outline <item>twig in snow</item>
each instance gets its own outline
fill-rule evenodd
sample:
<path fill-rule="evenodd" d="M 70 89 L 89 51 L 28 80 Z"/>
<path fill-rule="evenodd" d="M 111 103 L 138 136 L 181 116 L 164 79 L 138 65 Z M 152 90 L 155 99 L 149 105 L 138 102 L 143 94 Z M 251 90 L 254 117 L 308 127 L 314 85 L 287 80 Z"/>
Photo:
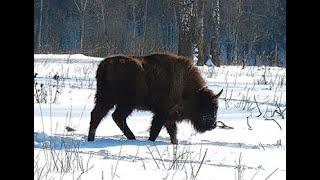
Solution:
<path fill-rule="evenodd" d="M 149 151 L 154 161 L 158 168 L 159 170 L 160 168 L 153 155 L 153 154 L 148 146 L 147 147 L 147 148 Z"/>
<path fill-rule="evenodd" d="M 259 144 L 263 149 L 264 151 L 265 149 L 262 143 L 260 141 L 260 144 Z"/>
<path fill-rule="evenodd" d="M 173 160 L 171 167 L 167 170 L 173 169 L 171 168 L 175 166 L 173 165 L 177 165 L 176 162 L 184 155 L 188 153 L 189 152 L 182 152 L 178 157 L 174 158 L 174 162 Z"/>
<path fill-rule="evenodd" d="M 92 94 L 90 94 L 87 99 L 82 111 L 80 117 L 77 127 L 78 129 L 80 124 L 80 123 L 85 109 L 87 105 L 88 101 Z"/>
<path fill-rule="evenodd" d="M 242 180 L 243 178 L 243 172 L 245 169 L 245 167 L 241 165 L 242 153 L 241 151 L 239 157 L 238 161 L 238 165 L 236 167 L 238 173 L 236 174 L 239 175 L 235 178 L 238 180 Z"/>
<path fill-rule="evenodd" d="M 251 179 L 252 180 L 253 180 L 256 175 L 257 175 L 260 170 L 262 166 L 260 165 L 259 164 L 258 169 Z"/>
<path fill-rule="evenodd" d="M 193 167 L 192 163 L 190 163 L 191 171 L 191 175 L 192 179 L 195 179 L 194 171 L 194 167 Z M 190 158 L 191 158 L 191 157 L 190 156 Z"/>
<path fill-rule="evenodd" d="M 256 99 L 254 95 L 254 99 L 260 114 L 257 116 L 255 117 L 260 117 L 262 114 Z"/>
<path fill-rule="evenodd" d="M 194 177 L 196 178 L 199 172 L 204 160 L 207 153 L 207 149 L 208 150 L 207 148 L 203 157 L 199 167 Z"/>
<path fill-rule="evenodd" d="M 92 165 L 91 167 L 86 170 L 82 172 L 81 173 L 77 178 L 78 179 L 82 179 L 80 177 L 85 173 L 92 169 L 93 169 L 94 166 Z"/>
<path fill-rule="evenodd" d="M 186 162 L 187 162 L 189 156 L 191 159 L 191 155 L 192 151 L 191 153 L 190 148 L 191 147 L 190 145 L 187 151 L 187 156 L 184 161 L 182 165 L 181 170 L 185 167 Z M 178 170 L 178 169 L 177 168 L 177 170 Z"/>
<path fill-rule="evenodd" d="M 141 158 L 143 165 L 145 171 L 146 169 L 146 167 L 143 159 Z"/>
<path fill-rule="evenodd" d="M 160 153 L 155 143 L 153 143 L 159 156 L 159 158 L 160 158 L 164 168 L 166 169 L 164 162 L 161 155 L 160 154 Z"/>
<path fill-rule="evenodd" d="M 282 128 L 278 122 L 274 119 L 265 118 L 267 119 L 264 120 L 271 120 L 275 122 L 276 122 L 280 129 L 281 131 L 282 129 Z"/>
<path fill-rule="evenodd" d="M 279 111 L 276 112 L 283 118 L 281 119 L 284 119 L 284 115 L 283 114 L 286 109 L 285 107 L 284 110 L 281 110 L 279 105 L 276 101 L 276 105 L 279 110 Z"/>
<path fill-rule="evenodd" d="M 274 174 L 278 169 L 278 168 L 274 170 L 265 180 L 266 180 Z"/>
<path fill-rule="evenodd" d="M 235 129 L 233 127 L 225 125 L 222 121 L 217 121 L 218 124 L 218 122 L 222 124 L 222 126 L 217 125 L 217 127 L 224 129 Z"/>
<path fill-rule="evenodd" d="M 104 173 L 102 169 L 102 180 L 104 180 Z"/>
<path fill-rule="evenodd" d="M 134 159 L 133 162 L 135 162 L 138 156 L 139 149 L 139 145 Z"/>
<path fill-rule="evenodd" d="M 249 123 L 249 119 L 248 121 L 249 117 L 250 116 L 246 117 L 247 119 L 247 125 L 250 127 L 247 129 L 252 130 L 252 128 Z"/>
<path fill-rule="evenodd" d="M 113 171 L 115 172 L 111 171 L 112 175 L 112 180 L 113 180 L 115 176 L 119 177 L 116 173 L 118 166 L 118 162 L 119 164 L 120 157 L 122 150 L 122 145 L 123 145 L 121 142 L 120 150 L 118 156 L 118 158 L 116 164 L 115 171 Z"/>

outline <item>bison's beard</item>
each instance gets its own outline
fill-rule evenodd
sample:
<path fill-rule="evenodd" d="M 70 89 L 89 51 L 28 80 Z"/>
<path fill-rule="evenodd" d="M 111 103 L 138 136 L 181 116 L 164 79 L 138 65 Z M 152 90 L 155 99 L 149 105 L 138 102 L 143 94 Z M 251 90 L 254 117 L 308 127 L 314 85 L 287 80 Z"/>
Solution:
<path fill-rule="evenodd" d="M 196 118 L 192 118 L 191 123 L 192 121 L 193 126 L 197 132 L 203 133 L 203 132 L 212 130 L 212 129 L 216 128 L 216 122 L 215 118 L 211 115 L 210 114 L 207 114 L 203 115 L 199 116 L 201 117 Z"/>

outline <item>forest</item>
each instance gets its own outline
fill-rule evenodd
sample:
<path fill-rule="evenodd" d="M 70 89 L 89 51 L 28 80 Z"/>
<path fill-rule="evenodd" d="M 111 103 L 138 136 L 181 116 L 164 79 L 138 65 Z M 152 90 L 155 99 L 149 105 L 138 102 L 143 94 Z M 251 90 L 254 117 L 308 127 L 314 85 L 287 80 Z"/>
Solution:
<path fill-rule="evenodd" d="M 63 0 L 34 0 L 34 54 L 83 54 L 88 56 L 103 57 L 113 54 L 138 55 L 145 55 L 158 52 L 159 53 L 169 52 L 190 57 L 197 56 L 197 65 L 204 65 L 210 59 L 215 66 L 226 65 L 252 65 L 257 66 L 264 65 L 286 67 L 286 0 L 280 0 Z"/>

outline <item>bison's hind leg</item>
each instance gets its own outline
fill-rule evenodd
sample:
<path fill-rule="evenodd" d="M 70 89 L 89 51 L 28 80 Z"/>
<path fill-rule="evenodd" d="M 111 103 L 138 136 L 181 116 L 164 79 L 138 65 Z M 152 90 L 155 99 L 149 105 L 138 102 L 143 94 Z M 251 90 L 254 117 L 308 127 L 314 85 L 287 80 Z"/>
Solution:
<path fill-rule="evenodd" d="M 128 126 L 126 122 L 126 118 L 132 113 L 133 109 L 127 106 L 119 105 L 117 105 L 116 109 L 112 115 L 114 121 L 127 138 L 128 139 L 132 140 L 136 138 Z"/>
<path fill-rule="evenodd" d="M 102 102 L 96 102 L 96 104 L 94 108 L 91 112 L 91 118 L 89 132 L 88 137 L 88 141 L 92 141 L 96 138 L 95 137 L 96 130 L 101 121 L 106 115 L 113 106 L 113 105 L 101 103 Z"/>

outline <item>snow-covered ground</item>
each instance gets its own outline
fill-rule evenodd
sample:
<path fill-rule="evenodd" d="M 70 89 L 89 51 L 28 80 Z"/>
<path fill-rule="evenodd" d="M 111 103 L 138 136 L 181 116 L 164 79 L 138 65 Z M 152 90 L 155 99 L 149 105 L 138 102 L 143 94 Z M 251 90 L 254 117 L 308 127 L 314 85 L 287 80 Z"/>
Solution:
<path fill-rule="evenodd" d="M 35 55 L 34 70 L 36 74 L 35 81 L 34 114 L 34 165 L 35 179 L 151 179 L 206 179 L 226 180 L 255 179 L 286 179 L 286 69 L 275 67 L 258 67 L 248 66 L 243 69 L 239 66 L 203 67 L 199 68 L 207 82 L 208 87 L 217 93 L 223 88 L 224 92 L 220 97 L 218 115 L 218 119 L 234 129 L 217 128 L 211 131 L 200 134 L 196 133 L 188 123 L 178 124 L 178 133 L 179 145 L 171 145 L 167 132 L 164 128 L 155 142 L 148 141 L 149 131 L 152 113 L 144 111 L 134 111 L 128 119 L 128 125 L 136 136 L 137 140 L 127 140 L 115 124 L 110 116 L 113 110 L 111 110 L 101 123 L 96 132 L 96 140 L 92 142 L 86 142 L 89 127 L 90 113 L 94 105 L 95 81 L 95 71 L 101 58 L 90 57 L 78 55 Z M 65 127 L 71 127 L 76 131 L 68 132 Z"/>

